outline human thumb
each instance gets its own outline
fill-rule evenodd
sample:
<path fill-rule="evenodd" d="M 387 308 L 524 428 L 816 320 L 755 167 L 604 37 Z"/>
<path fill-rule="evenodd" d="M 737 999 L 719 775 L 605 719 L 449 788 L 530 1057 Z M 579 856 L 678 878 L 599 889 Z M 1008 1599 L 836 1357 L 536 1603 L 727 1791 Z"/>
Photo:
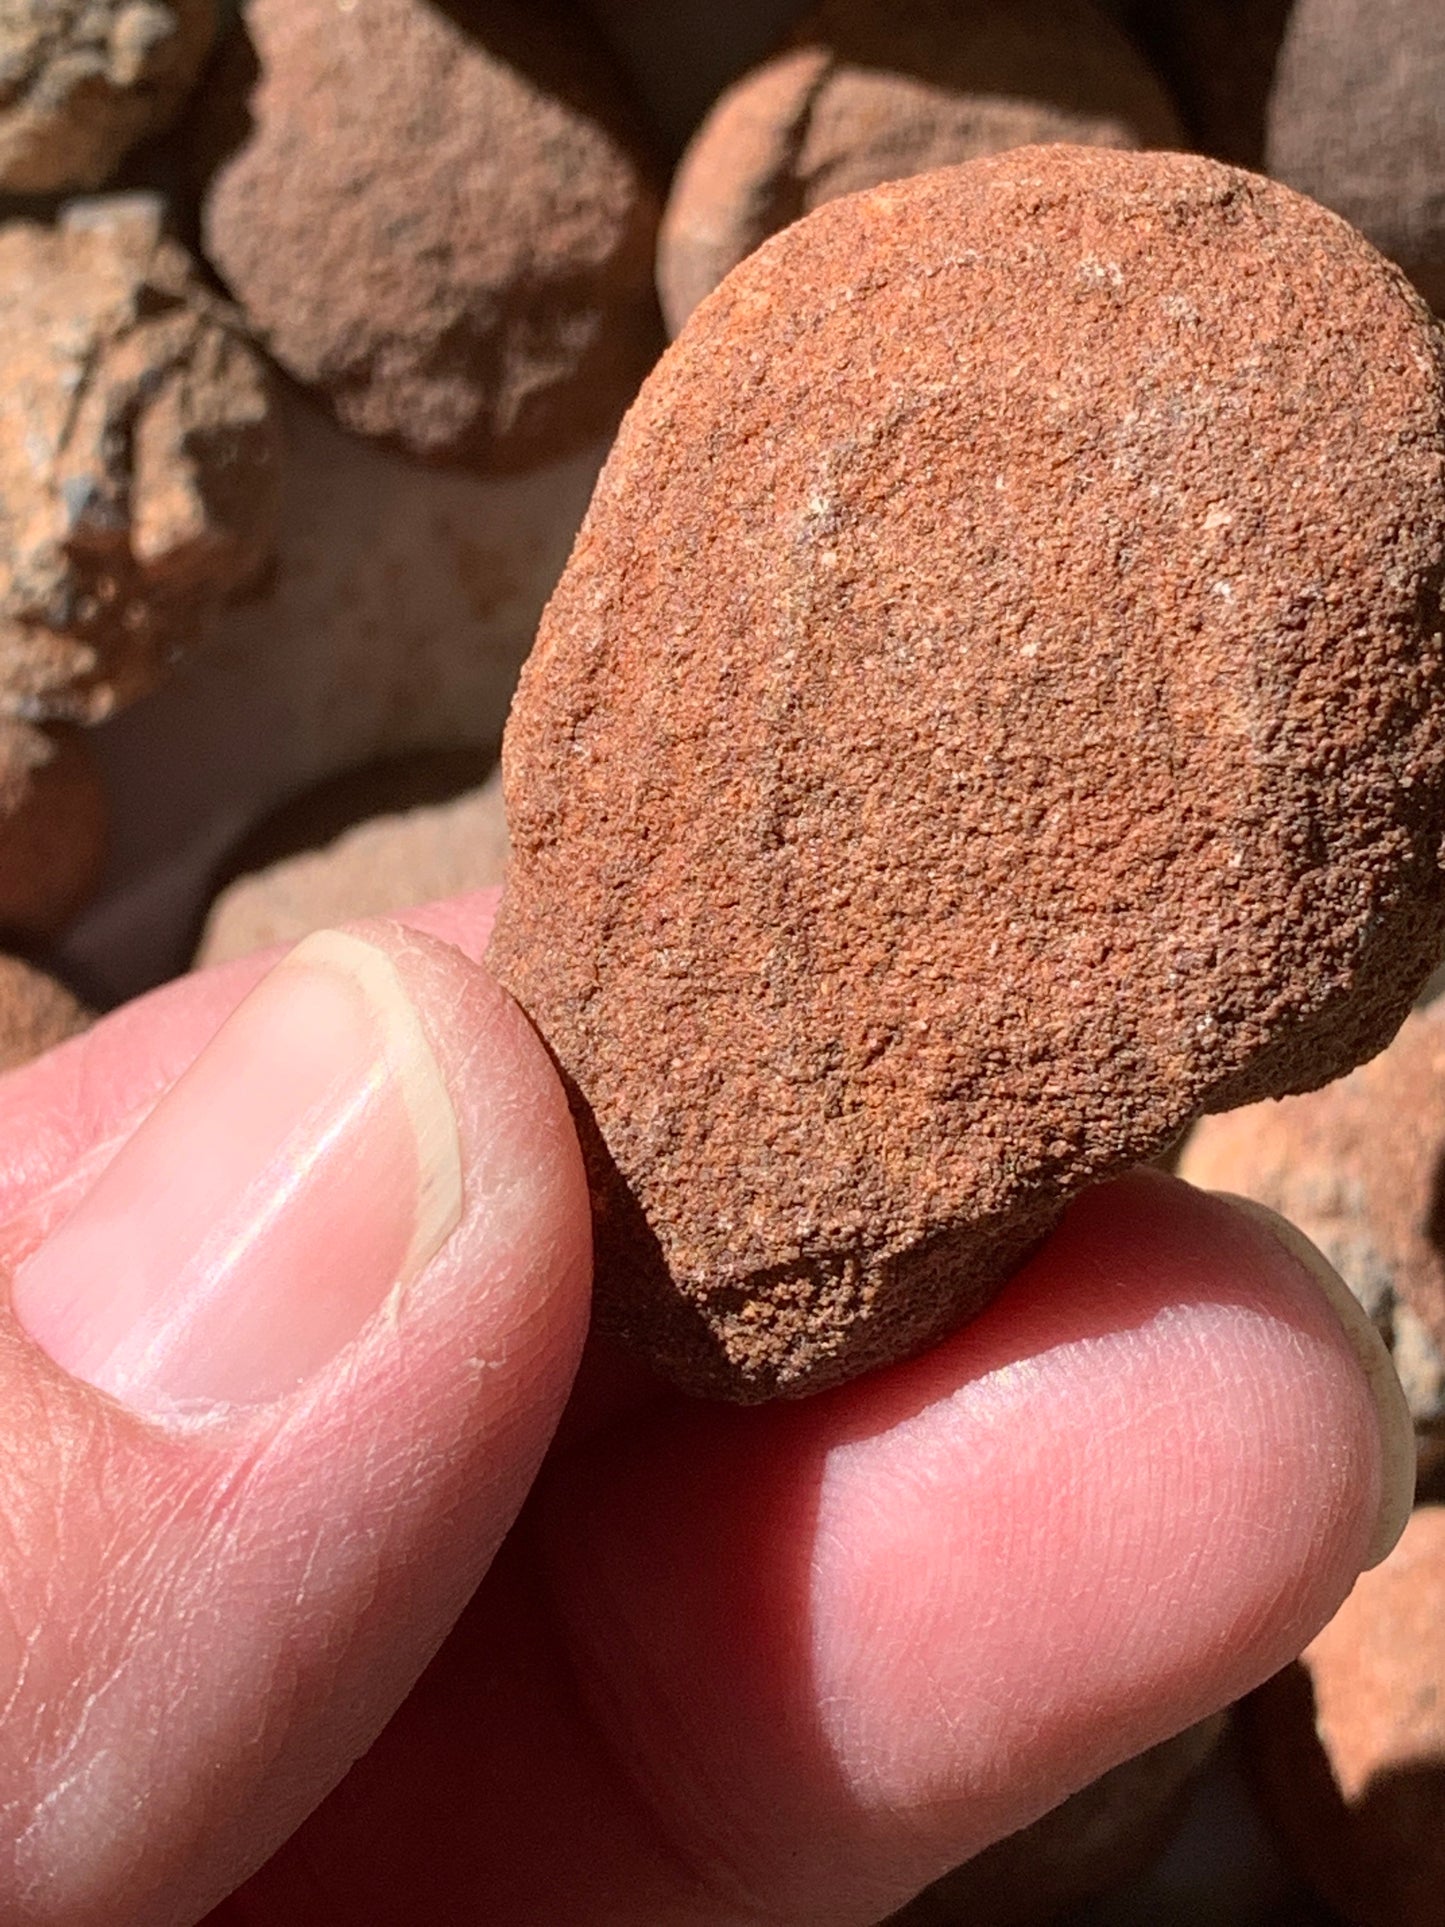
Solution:
<path fill-rule="evenodd" d="M 201 991 L 186 984 L 88 1039 L 72 1084 L 94 1108 L 90 1140 L 65 1176 L 0 1177 L 0 1260 L 12 1284 L 0 1340 L 0 1920 L 60 1927 L 193 1921 L 264 1860 L 344 1774 L 403 1698 L 471 1594 L 526 1494 L 566 1396 L 585 1332 L 589 1254 L 585 1180 L 564 1097 L 544 1052 L 515 1006 L 462 951 L 396 924 L 310 937 L 248 993 L 195 1060 L 139 1117 L 107 1114 L 138 1083 L 134 1058 L 151 1043 L 159 1059 Z M 25 1074 L 0 1087 L 0 1143 L 19 1141 Z"/>

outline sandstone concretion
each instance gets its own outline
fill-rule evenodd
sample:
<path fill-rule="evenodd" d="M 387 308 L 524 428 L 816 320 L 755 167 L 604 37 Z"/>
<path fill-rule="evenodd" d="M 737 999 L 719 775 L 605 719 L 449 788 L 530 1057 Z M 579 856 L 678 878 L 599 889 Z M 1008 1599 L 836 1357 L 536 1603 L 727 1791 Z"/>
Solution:
<path fill-rule="evenodd" d="M 224 962 L 276 943 L 295 943 L 312 931 L 363 917 L 390 914 L 413 905 L 499 885 L 506 869 L 507 839 L 499 775 L 444 801 L 420 801 L 436 759 L 418 756 L 386 767 L 395 773 L 390 783 L 376 771 L 333 785 L 279 812 L 229 867 L 235 872 L 212 904 L 195 961 L 198 967 Z M 351 826 L 337 833 L 333 811 L 349 800 Z M 407 773 L 413 773 L 410 796 L 395 796 Z"/>
<path fill-rule="evenodd" d="M 159 206 L 147 196 L 73 203 L 56 229 L 16 221 L 0 229 L 0 612 L 0 714 L 32 720 L 96 721 L 157 682 L 173 662 L 201 640 L 220 600 L 257 573 L 272 538 L 281 457 L 265 370 L 224 307 L 205 291 L 184 251 L 162 235 Z"/>
<path fill-rule="evenodd" d="M 1445 1506 L 1417 1507 L 1397 1548 L 1383 1564 L 1362 1576 L 1334 1619 L 1293 1666 L 1245 1703 L 1244 1730 L 1263 1807 L 1300 1870 L 1350 1927 L 1439 1927 L 1445 1890 L 1445 1584 Z"/>
<path fill-rule="evenodd" d="M 685 154 L 667 207 L 659 245 L 658 280 L 666 317 L 674 334 L 702 299 L 770 234 L 833 199 L 892 180 L 1021 145 L 1058 141 L 1129 148 L 1183 146 L 1183 133 L 1165 94 L 1119 28 L 1084 0 L 822 0 L 781 50 L 724 93 Z"/>
<path fill-rule="evenodd" d="M 1436 1004 L 1411 1016 L 1387 1051 L 1330 1088 L 1205 1119 L 1193 1131 L 1179 1164 L 1180 1175 L 1204 1187 L 1253 1197 L 1299 1226 L 1326 1255 L 1367 1309 L 1391 1351 L 1414 1416 L 1424 1478 L 1445 1470 L 1445 1224 L 1441 1185 L 1445 1164 L 1445 1005 Z"/>
<path fill-rule="evenodd" d="M 95 757 L 80 732 L 73 729 L 44 731 L 11 722 L 0 724 L 0 939 L 32 944 L 56 937 L 94 893 L 101 877 L 107 843 L 108 809 Z"/>
<path fill-rule="evenodd" d="M 6 0 L 0 15 L 0 192 L 25 195 L 94 188 L 104 185 L 136 140 L 165 128 L 186 98 L 212 45 L 217 23 L 216 0 Z"/>
<path fill-rule="evenodd" d="M 94 1015 L 54 978 L 16 958 L 0 954 L 0 1072 L 15 1069 L 89 1027 Z"/>
<path fill-rule="evenodd" d="M 658 206 L 605 60 L 570 10 L 532 0 L 474 0 L 444 7 L 422 0 L 252 0 L 245 15 L 256 73 L 247 104 L 250 129 L 217 169 L 204 204 L 207 254 L 288 372 L 319 392 L 347 428 L 396 442 L 414 455 L 490 469 L 513 469 L 557 459 L 611 429 L 655 355 L 660 334 L 651 271 Z"/>
<path fill-rule="evenodd" d="M 1340 220 L 1281 187 L 1198 158 L 1061 147 L 1019 150 L 833 203 L 763 246 L 696 315 L 630 411 L 523 676 L 503 751 L 512 860 L 492 957 L 568 1077 L 595 1193 L 598 1317 L 687 1385 L 746 1400 L 809 1391 L 921 1348 L 987 1301 L 1079 1190 L 1162 1152 L 1198 1114 L 1324 1083 L 1384 1047 L 1442 949 L 1445 810 L 1445 341 L 1405 279 Z"/>
<path fill-rule="evenodd" d="M 1164 1847 L 1184 1811 L 1192 1782 L 1217 1745 L 1225 1722 L 1222 1714 L 1191 1727 L 1110 1771 L 1030 1826 L 1000 1842 L 933 1885 L 891 1919 L 890 1927 L 1042 1927 L 1142 1871 Z"/>
<path fill-rule="evenodd" d="M 1437 0 L 1296 0 L 1281 47 L 1269 109 L 1266 161 L 1270 172 L 1340 212 L 1410 273 L 1428 300 L 1445 312 L 1445 7 Z"/>

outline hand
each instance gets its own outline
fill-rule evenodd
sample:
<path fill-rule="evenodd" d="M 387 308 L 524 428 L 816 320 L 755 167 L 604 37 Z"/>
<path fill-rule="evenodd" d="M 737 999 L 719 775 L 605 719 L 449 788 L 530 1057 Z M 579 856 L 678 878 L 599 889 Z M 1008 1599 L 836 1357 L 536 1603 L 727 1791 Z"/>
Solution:
<path fill-rule="evenodd" d="M 478 964 L 492 907 L 474 898 L 310 946 L 280 968 L 171 1088 L 266 967 L 255 962 L 173 984 L 0 1085 L 0 1247 L 16 1307 L 0 1314 L 0 1803 L 0 1920 L 60 1927 L 193 1922 L 224 1899 L 215 1927 L 382 1927 L 481 1920 L 493 1927 L 866 1923 L 1119 1761 L 1241 1694 L 1295 1654 L 1399 1529 L 1408 1503 L 1409 1427 L 1376 1339 L 1268 1224 L 1154 1174 L 1089 1194 L 989 1311 L 924 1358 L 807 1402 L 746 1412 L 691 1404 L 594 1343 L 586 1356 L 589 1216 L 579 1156 L 550 1060 Z"/>

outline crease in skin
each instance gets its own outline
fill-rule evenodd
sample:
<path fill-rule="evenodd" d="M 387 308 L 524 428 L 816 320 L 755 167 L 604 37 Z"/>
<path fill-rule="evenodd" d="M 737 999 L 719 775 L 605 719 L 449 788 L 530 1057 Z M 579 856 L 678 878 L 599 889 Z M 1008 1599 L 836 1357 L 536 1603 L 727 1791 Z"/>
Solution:
<path fill-rule="evenodd" d="M 217 1731 L 226 1736 L 225 1770 L 210 1791 L 199 1774 L 196 1802 L 180 1816 L 173 1852 L 192 1853 L 207 1828 L 225 1831 L 231 1791 L 240 1786 L 248 1799 L 285 1759 L 288 1742 L 346 1666 L 351 1641 L 396 1570 L 384 1556 L 384 1528 L 371 1538 L 348 1532 L 340 1560 L 331 1521 L 285 1511 L 269 1521 L 268 1550 L 290 1572 L 284 1613 L 303 1623 L 308 1613 L 334 1619 L 340 1634 L 329 1648 L 308 1643 L 300 1657 L 266 1639 L 266 1670 L 250 1678 L 254 1655 L 233 1619 L 211 1575 L 245 1563 L 256 1537 L 255 1521 L 247 1525 L 247 1487 L 269 1479 L 269 1463 L 283 1443 L 273 1439 L 224 1472 L 218 1492 L 202 1491 L 200 1510 L 166 1511 L 155 1532 L 139 1531 L 139 1553 L 99 1561 L 108 1582 L 93 1606 L 97 1637 L 81 1647 L 113 1652 L 75 1709 L 65 1709 L 65 1731 L 44 1733 L 31 1749 L 35 1784 L 47 1790 L 5 1826 L 16 1892 L 68 1908 L 65 1918 L 109 1920 L 114 1894 L 129 1890 L 132 1862 L 153 1852 L 138 1810 L 154 1775 L 149 1760 L 181 1704 L 188 1704 L 184 1748 L 201 1762 L 210 1757 Z M 400 1453 L 390 1482 L 399 1498 L 407 1481 Z M 175 1767 L 157 1756 L 153 1782 L 161 1786 Z M 57 1713 L 53 1698 L 36 1707 L 40 1715 Z M 378 1504 L 384 1518 L 392 1512 L 384 1490 Z M 370 1584 L 357 1585 L 358 1568 L 370 1574 Z M 236 1732 L 238 1711 L 249 1724 Z"/>

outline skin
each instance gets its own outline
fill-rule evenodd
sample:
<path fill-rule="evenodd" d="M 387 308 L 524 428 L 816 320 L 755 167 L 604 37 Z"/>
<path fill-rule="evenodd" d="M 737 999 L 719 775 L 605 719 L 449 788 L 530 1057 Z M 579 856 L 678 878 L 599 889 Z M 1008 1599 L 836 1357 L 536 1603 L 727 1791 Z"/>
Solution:
<path fill-rule="evenodd" d="M 495 1214 L 476 1199 L 404 1302 L 310 1384 L 239 1427 L 187 1433 L 145 1422 L 59 1370 L 0 1309 L 0 1680 L 0 1919 L 49 1927 L 212 1921 L 214 1927 L 383 1927 L 430 1919 L 704 1927 L 874 1922 L 945 1869 L 1042 1812 L 1111 1765 L 1233 1699 L 1281 1666 L 1329 1619 L 1362 1565 L 1383 1503 L 1380 1434 L 1364 1373 L 1310 1272 L 1268 1229 L 1222 1202 L 1152 1173 L 1089 1194 L 987 1313 L 925 1357 L 797 1405 L 738 1411 L 690 1403 L 586 1339 L 587 1201 L 560 1091 L 538 1042 L 478 964 L 494 908 L 489 896 L 438 906 L 365 933 L 396 962 L 464 1121 L 506 1097 L 529 1232 L 502 1245 Z M 0 1084 L 0 1259 L 10 1269 L 267 966 L 253 959 L 171 985 Z"/>

